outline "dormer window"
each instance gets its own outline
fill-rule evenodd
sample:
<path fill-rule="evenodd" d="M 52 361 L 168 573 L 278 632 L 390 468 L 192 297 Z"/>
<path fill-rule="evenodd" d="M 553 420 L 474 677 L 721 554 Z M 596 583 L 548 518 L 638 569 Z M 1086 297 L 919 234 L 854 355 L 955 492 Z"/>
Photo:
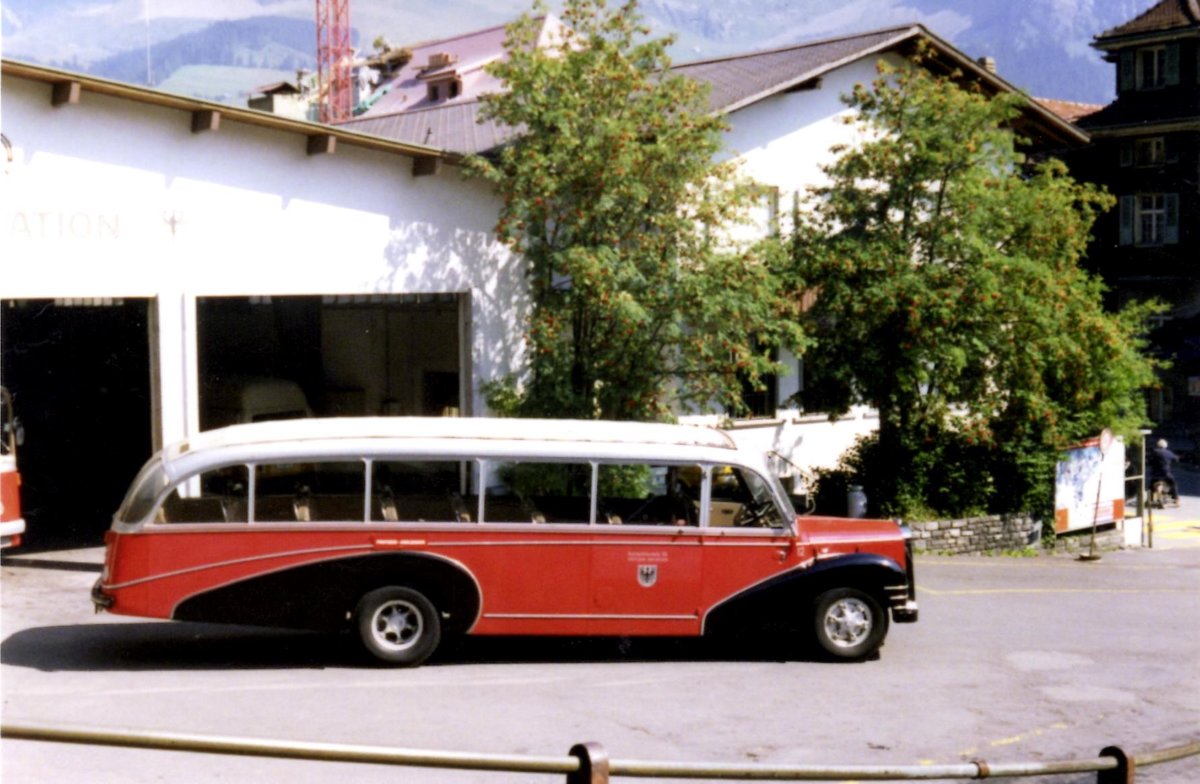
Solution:
<path fill-rule="evenodd" d="M 445 99 L 451 99 L 457 97 L 461 94 L 461 81 L 458 79 L 451 79 L 428 84 L 428 101 L 435 102 Z"/>
<path fill-rule="evenodd" d="M 427 97 L 430 102 L 436 102 L 457 97 L 461 94 L 462 88 L 461 76 L 455 66 L 458 60 L 457 55 L 447 52 L 437 52 L 430 54 L 428 62 L 417 77 L 427 83 Z"/>
<path fill-rule="evenodd" d="M 1178 44 L 1171 44 L 1145 47 L 1124 50 L 1120 54 L 1118 66 L 1119 83 L 1121 91 L 1132 90 L 1151 90 L 1178 85 L 1180 81 L 1180 52 Z"/>

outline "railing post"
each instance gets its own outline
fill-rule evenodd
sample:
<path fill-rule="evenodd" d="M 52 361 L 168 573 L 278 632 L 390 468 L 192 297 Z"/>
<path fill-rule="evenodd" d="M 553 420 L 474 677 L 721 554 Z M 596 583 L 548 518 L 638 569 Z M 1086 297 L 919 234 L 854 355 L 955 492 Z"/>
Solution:
<path fill-rule="evenodd" d="M 567 778 L 567 784 L 609 784 L 609 758 L 606 750 L 601 744 L 594 742 L 588 742 L 574 745 L 570 750 L 569 755 L 579 760 L 580 765 L 578 770 L 568 773 Z"/>
<path fill-rule="evenodd" d="M 1133 784 L 1135 779 L 1135 766 L 1134 759 L 1125 753 L 1120 747 L 1112 746 L 1102 749 L 1100 757 L 1114 757 L 1117 761 L 1117 767 L 1112 769 L 1099 771 L 1097 775 L 1097 784 Z"/>

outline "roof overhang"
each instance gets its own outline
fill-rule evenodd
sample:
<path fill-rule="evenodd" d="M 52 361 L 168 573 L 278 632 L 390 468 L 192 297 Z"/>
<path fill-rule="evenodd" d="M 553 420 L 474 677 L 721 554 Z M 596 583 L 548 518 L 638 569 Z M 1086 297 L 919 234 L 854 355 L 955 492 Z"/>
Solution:
<path fill-rule="evenodd" d="M 968 80 L 980 82 L 994 93 L 1008 93 L 1020 95 L 1025 99 L 1022 108 L 1024 122 L 1017 125 L 1033 126 L 1046 137 L 1065 146 L 1084 146 L 1091 140 L 1087 132 L 1041 105 L 1022 90 L 981 65 L 947 42 L 920 25 L 914 25 L 910 38 L 914 46 L 918 39 L 924 39 L 933 49 L 942 63 L 949 66 L 950 70 L 961 70 Z"/>
<path fill-rule="evenodd" d="M 895 28 L 894 34 L 870 46 L 858 50 L 844 57 L 823 63 L 818 67 L 776 84 L 756 94 L 743 97 L 737 101 L 721 108 L 719 114 L 729 114 L 777 94 L 783 93 L 813 82 L 829 72 L 861 59 L 892 51 L 911 52 L 922 40 L 932 48 L 936 60 L 947 73 L 957 70 L 962 72 L 967 80 L 981 83 L 993 93 L 1010 93 L 1023 96 L 1022 117 L 1023 122 L 1019 122 L 1025 129 L 1036 128 L 1040 135 L 1064 146 L 1083 146 L 1090 140 L 1088 133 L 1038 103 L 1017 87 L 968 57 L 948 42 L 932 33 L 921 24 Z"/>
<path fill-rule="evenodd" d="M 1140 122 L 1108 126 L 1098 126 L 1090 129 L 1089 133 L 1094 138 L 1114 138 L 1140 136 L 1155 134 L 1194 132 L 1200 131 L 1200 118 L 1192 118 L 1169 121 Z"/>
<path fill-rule="evenodd" d="M 217 127 L 210 119 L 215 116 L 222 122 L 238 123 L 307 137 L 310 151 L 313 139 L 323 140 L 325 148 L 331 150 L 338 144 L 409 157 L 417 160 L 459 162 L 461 155 L 435 148 L 352 131 L 337 126 L 289 118 L 267 112 L 178 95 L 140 86 L 3 58 L 0 62 L 0 74 L 43 83 L 65 95 L 73 95 L 75 102 L 82 94 L 91 93 L 191 113 L 194 123 L 197 116 L 209 117 L 210 127 Z"/>
<path fill-rule="evenodd" d="M 1200 38 L 1200 27 L 1182 27 L 1148 31 L 1093 40 L 1090 45 L 1094 48 L 1105 52 L 1106 57 L 1112 57 L 1116 50 L 1127 48 L 1133 46 L 1145 46 L 1166 43 L 1187 38 Z"/>

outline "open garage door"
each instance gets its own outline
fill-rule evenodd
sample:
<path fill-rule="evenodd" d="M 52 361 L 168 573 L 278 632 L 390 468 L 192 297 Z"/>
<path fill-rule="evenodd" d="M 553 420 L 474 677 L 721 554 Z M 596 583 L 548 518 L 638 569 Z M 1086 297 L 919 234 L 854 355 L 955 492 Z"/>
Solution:
<path fill-rule="evenodd" d="M 232 423 L 299 416 L 448 415 L 462 413 L 469 386 L 463 353 L 467 296 L 440 293 L 436 295 L 382 295 L 254 297 L 208 297 L 198 299 L 198 313 L 201 429 L 210 429 Z"/>
<path fill-rule="evenodd" d="M 152 452 L 148 319 L 148 299 L 82 299 L 78 300 L 7 300 L 0 304 L 0 343 L 3 349 L 0 376 L 13 395 L 14 406 L 25 427 L 25 442 L 19 454 L 23 505 L 27 522 L 26 546 L 39 547 L 99 544 L 133 476 Z"/>

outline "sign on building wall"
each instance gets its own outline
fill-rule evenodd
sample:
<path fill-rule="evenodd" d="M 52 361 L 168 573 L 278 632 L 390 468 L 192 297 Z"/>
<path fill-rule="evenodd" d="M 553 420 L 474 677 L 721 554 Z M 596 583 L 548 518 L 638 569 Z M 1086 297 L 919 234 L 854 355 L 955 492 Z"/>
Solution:
<path fill-rule="evenodd" d="M 1106 436 L 1089 440 L 1067 451 L 1065 457 L 1057 464 L 1055 500 L 1055 531 L 1059 533 L 1087 528 L 1093 525 L 1119 521 L 1124 518 L 1125 448 L 1121 441 L 1113 439 L 1106 432 Z"/>

